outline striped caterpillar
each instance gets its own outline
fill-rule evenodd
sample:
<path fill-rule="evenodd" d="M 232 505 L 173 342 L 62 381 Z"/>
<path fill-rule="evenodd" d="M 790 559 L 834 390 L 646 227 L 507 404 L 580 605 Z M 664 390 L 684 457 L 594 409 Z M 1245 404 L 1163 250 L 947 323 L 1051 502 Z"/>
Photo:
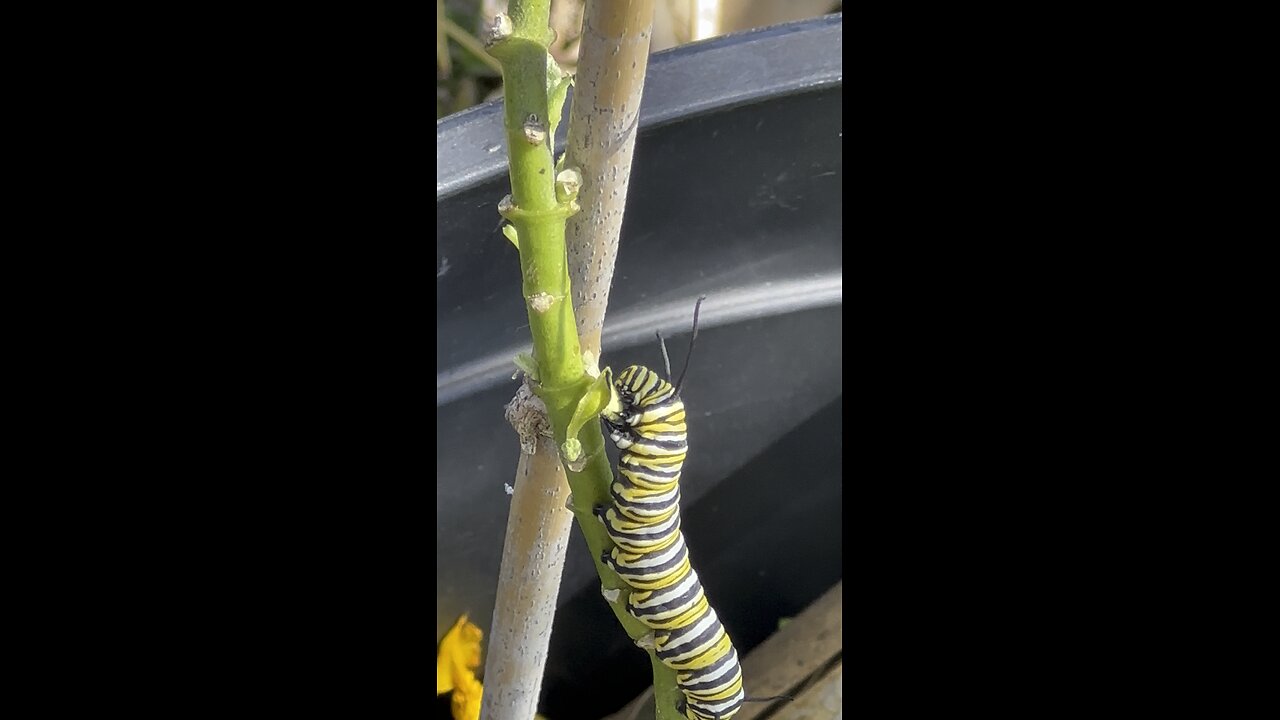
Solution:
<path fill-rule="evenodd" d="M 616 546 L 604 552 L 600 561 L 615 571 L 631 590 L 626 596 L 626 611 L 652 630 L 652 646 L 643 638 L 646 647 L 652 647 L 661 662 L 676 672 L 676 682 L 683 695 L 677 711 L 690 720 L 728 720 L 738 713 L 746 699 L 737 652 L 710 603 L 692 566 L 680 528 L 679 481 L 688 448 L 686 414 L 679 392 L 688 365 L 689 357 L 675 386 L 648 368 L 630 365 L 613 379 L 611 400 L 601 414 L 611 439 L 621 451 L 617 478 L 611 485 L 612 506 L 596 506 L 593 511 Z M 697 313 L 704 298 L 700 298 L 694 312 L 693 339 L 697 336 Z M 620 590 L 606 591 L 606 599 L 617 601 Z M 668 378 L 671 374 L 664 343 L 662 347 Z"/>

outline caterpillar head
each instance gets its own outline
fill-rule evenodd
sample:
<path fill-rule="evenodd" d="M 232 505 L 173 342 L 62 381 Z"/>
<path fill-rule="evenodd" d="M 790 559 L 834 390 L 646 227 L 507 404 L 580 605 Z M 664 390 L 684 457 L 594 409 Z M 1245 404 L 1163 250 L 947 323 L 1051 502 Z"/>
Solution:
<path fill-rule="evenodd" d="M 619 392 L 634 397 L 637 393 L 641 392 L 651 383 L 655 383 L 660 379 L 657 374 L 645 367 L 637 365 L 632 365 L 627 367 L 616 376 L 613 383 Z"/>
<path fill-rule="evenodd" d="M 635 404 L 638 399 L 645 400 L 661 396 L 672 391 L 671 385 L 656 372 L 644 366 L 633 365 L 626 368 L 612 381 L 624 407 L 628 408 Z"/>

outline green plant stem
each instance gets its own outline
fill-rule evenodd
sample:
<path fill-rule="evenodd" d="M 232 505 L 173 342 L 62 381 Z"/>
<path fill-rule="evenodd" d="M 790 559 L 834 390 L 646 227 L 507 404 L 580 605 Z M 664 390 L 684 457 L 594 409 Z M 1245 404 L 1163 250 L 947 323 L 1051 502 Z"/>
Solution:
<path fill-rule="evenodd" d="M 451 62 L 446 37 L 445 25 L 447 21 L 444 4 L 444 0 L 437 0 L 437 42 L 436 46 L 438 67 L 438 77 L 447 78 L 451 75 Z"/>
<path fill-rule="evenodd" d="M 548 141 L 530 142 L 529 123 L 549 131 L 548 62 L 554 62 L 547 50 L 553 34 L 549 26 L 550 0 L 511 0 L 508 10 L 513 34 L 493 44 L 487 52 L 501 63 L 504 82 L 504 123 L 507 136 L 512 190 L 510 204 L 500 210 L 517 231 L 523 287 L 538 374 L 535 392 L 544 401 L 558 447 L 565 443 L 568 423 L 592 379 L 585 373 L 571 298 L 565 239 L 565 221 L 578 209 L 575 203 L 557 201 L 555 190 L 555 168 Z M 590 422 L 578 434 L 584 453 L 584 464 L 578 472 L 566 467 L 575 516 L 588 544 L 604 588 L 624 590 L 622 597 L 609 605 L 630 637 L 636 640 L 652 632 L 625 611 L 626 584 L 599 560 L 602 553 L 613 546 L 602 524 L 592 514 L 593 506 L 610 504 L 609 488 L 614 474 L 604 450 L 604 441 L 599 422 Z M 675 705 L 679 696 L 674 672 L 660 663 L 649 649 L 653 667 L 658 720 L 678 720 Z"/>
<path fill-rule="evenodd" d="M 568 480 L 573 493 L 573 510 L 588 545 L 603 587 L 607 589 L 619 588 L 624 591 L 616 603 L 608 603 L 629 636 L 635 641 L 652 631 L 626 611 L 625 602 L 628 587 L 616 573 L 601 562 L 601 554 L 614 546 L 603 525 L 592 513 L 592 508 L 598 505 L 607 505 L 612 502 L 609 492 L 609 486 L 613 478 L 613 470 L 604 449 L 604 439 L 598 423 L 592 423 L 578 434 L 588 463 L 580 473 L 568 472 Z M 661 663 L 652 650 L 648 650 L 653 670 L 658 720 L 674 720 L 682 717 L 675 712 L 676 701 L 682 696 L 675 683 L 675 672 Z"/>

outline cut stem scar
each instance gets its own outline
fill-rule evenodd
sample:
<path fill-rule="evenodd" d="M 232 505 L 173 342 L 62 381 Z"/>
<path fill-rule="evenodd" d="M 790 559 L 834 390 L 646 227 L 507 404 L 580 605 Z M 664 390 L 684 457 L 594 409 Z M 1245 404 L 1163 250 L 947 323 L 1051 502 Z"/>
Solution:
<path fill-rule="evenodd" d="M 551 309 L 555 301 L 564 301 L 564 296 L 556 296 L 546 292 L 540 292 L 526 298 L 531 308 L 538 313 L 544 313 Z"/>

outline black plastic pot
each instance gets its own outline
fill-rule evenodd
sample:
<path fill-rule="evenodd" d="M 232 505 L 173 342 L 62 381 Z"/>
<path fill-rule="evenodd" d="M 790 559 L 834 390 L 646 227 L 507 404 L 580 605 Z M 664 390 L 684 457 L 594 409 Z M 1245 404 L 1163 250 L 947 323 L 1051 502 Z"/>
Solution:
<path fill-rule="evenodd" d="M 834 15 L 682 47 L 651 58 L 628 203 L 604 338 L 604 364 L 663 366 L 653 331 L 664 332 L 676 367 L 683 361 L 695 299 L 706 294 L 699 336 L 683 394 L 688 409 L 691 449 L 682 480 L 683 529 L 709 597 L 744 654 L 841 578 L 842 403 L 842 15 Z M 509 191 L 499 103 L 491 103 L 437 122 L 437 640 L 463 611 L 485 630 L 490 623 L 509 501 L 503 485 L 512 482 L 520 448 L 501 411 L 516 389 L 511 358 L 530 345 L 515 249 L 500 235 L 496 203 Z M 568 554 L 540 708 L 555 720 L 601 717 L 624 704 L 652 680 L 644 654 L 634 648 L 602 600 L 585 543 L 575 528 Z"/>

